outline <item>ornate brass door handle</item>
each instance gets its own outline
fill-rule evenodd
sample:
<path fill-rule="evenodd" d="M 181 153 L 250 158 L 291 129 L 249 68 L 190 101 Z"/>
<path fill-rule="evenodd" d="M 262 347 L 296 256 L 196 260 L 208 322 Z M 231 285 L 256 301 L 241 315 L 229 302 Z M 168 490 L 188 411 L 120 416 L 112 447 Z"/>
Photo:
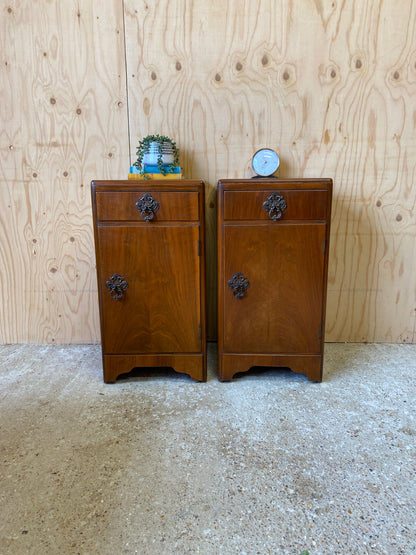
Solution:
<path fill-rule="evenodd" d="M 140 213 L 142 218 L 147 222 L 151 221 L 153 219 L 154 215 L 159 209 L 159 205 L 153 198 L 150 194 L 146 193 L 143 197 L 142 196 L 136 204 L 137 209 Z"/>
<path fill-rule="evenodd" d="M 263 204 L 264 209 L 272 220 L 277 220 L 281 218 L 283 214 L 287 207 L 287 203 L 283 197 L 276 193 L 272 193 Z"/>
<path fill-rule="evenodd" d="M 247 289 L 250 285 L 250 283 L 246 276 L 244 276 L 241 272 L 237 272 L 239 273 L 234 274 L 230 280 L 228 280 L 228 287 L 232 289 L 234 296 L 239 299 L 245 295 Z"/>
<path fill-rule="evenodd" d="M 110 292 L 113 299 L 117 300 L 123 297 L 123 292 L 128 288 L 128 284 L 126 280 L 117 273 L 116 272 L 106 283 L 106 287 Z"/>

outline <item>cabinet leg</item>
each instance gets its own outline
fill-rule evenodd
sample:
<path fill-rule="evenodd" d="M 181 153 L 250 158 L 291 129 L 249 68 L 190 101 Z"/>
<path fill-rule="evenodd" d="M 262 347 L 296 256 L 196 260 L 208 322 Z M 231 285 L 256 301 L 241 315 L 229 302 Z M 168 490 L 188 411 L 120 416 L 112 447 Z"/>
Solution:
<path fill-rule="evenodd" d="M 231 382 L 233 376 L 229 377 L 226 377 L 222 375 L 219 375 L 218 378 L 219 381 L 224 383 L 225 382 Z"/>
<path fill-rule="evenodd" d="M 318 368 L 317 364 L 315 368 L 309 368 L 303 372 L 299 369 L 299 373 L 302 373 L 306 375 L 309 381 L 318 383 L 322 382 L 322 359 Z"/>
<path fill-rule="evenodd" d="M 117 379 L 117 378 L 123 371 L 120 372 L 118 369 L 112 366 L 104 359 L 103 364 L 103 379 L 104 383 L 109 384 L 115 383 Z"/>

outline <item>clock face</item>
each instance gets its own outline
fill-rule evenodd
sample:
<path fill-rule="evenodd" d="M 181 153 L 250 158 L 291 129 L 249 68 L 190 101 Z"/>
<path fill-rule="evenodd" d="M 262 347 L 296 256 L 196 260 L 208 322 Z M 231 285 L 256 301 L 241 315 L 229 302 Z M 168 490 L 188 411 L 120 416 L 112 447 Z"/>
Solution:
<path fill-rule="evenodd" d="M 263 177 L 270 176 L 274 174 L 277 170 L 280 162 L 278 154 L 273 150 L 268 148 L 264 148 L 259 150 L 253 155 L 252 162 L 252 167 L 256 174 Z"/>

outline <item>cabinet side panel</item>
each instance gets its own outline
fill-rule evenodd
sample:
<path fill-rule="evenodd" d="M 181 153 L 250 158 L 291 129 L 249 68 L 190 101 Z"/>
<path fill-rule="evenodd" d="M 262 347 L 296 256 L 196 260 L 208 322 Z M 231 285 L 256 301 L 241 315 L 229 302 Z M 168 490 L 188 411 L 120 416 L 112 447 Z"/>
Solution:
<path fill-rule="evenodd" d="M 222 372 L 223 358 L 224 328 L 224 311 L 223 296 L 224 270 L 224 198 L 224 193 L 221 181 L 218 185 L 217 198 L 218 211 L 217 232 L 217 295 L 218 293 L 217 302 L 218 349 L 218 370 L 220 376 Z"/>

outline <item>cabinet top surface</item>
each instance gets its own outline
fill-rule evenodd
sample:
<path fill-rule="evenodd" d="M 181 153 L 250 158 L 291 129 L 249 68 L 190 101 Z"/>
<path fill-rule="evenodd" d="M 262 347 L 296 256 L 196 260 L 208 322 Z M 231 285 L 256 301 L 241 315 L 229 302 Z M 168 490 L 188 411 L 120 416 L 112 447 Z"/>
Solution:
<path fill-rule="evenodd" d="M 250 178 L 248 179 L 221 179 L 218 183 L 219 189 L 236 190 L 251 190 L 274 189 L 322 189 L 327 190 L 332 188 L 332 179 L 328 178 L 307 178 L 291 179 L 269 178 Z"/>
<path fill-rule="evenodd" d="M 97 191 L 123 191 L 146 190 L 172 191 L 185 190 L 198 190 L 204 186 L 204 182 L 200 180 L 183 179 L 177 180 L 133 180 L 93 180 L 91 183 L 92 188 Z"/>

